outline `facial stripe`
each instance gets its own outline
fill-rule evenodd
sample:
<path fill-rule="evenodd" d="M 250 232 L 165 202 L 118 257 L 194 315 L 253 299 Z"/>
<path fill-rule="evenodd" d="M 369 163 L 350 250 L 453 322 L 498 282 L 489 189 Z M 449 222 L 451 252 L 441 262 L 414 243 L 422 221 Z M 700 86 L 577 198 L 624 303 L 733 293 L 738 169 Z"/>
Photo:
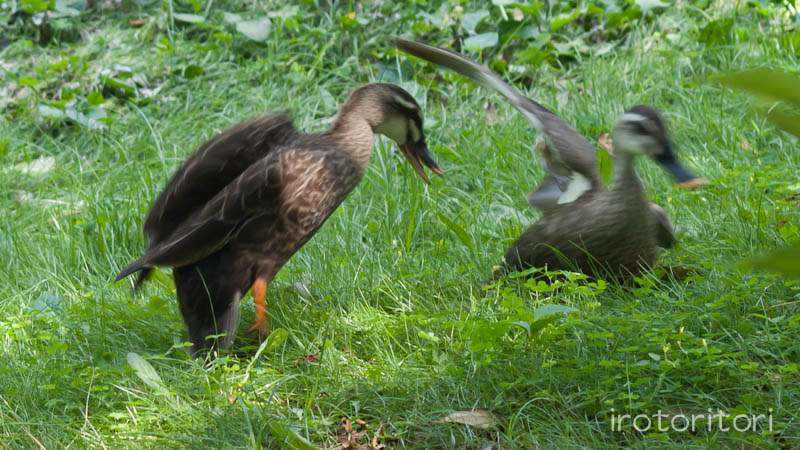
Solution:
<path fill-rule="evenodd" d="M 419 111 L 419 109 L 416 104 L 412 103 L 398 95 L 394 95 L 393 97 L 395 102 L 407 109 L 413 111 Z"/>
<path fill-rule="evenodd" d="M 410 131 L 411 137 L 413 142 L 418 142 L 421 137 L 421 133 L 418 127 L 416 122 L 413 120 L 409 120 L 408 122 L 408 126 Z"/>
<path fill-rule="evenodd" d="M 642 115 L 634 113 L 625 113 L 620 116 L 619 119 L 620 122 L 628 121 L 629 122 L 642 122 L 649 121 L 650 119 Z"/>

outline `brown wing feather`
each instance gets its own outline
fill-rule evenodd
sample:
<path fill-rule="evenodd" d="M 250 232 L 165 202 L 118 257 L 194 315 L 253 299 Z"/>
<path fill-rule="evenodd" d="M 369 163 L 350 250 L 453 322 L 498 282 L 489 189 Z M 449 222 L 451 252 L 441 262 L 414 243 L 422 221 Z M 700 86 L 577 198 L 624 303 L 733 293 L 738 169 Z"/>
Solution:
<path fill-rule="evenodd" d="M 247 222 L 253 219 L 278 214 L 280 206 L 280 191 L 282 186 L 280 160 L 280 150 L 275 152 L 249 166 L 241 175 L 221 190 L 198 210 L 176 226 L 170 235 L 149 248 L 144 258 L 146 265 L 181 266 L 194 263 L 225 246 Z"/>
<path fill-rule="evenodd" d="M 249 120 L 241 123 L 222 132 L 204 144 L 185 162 L 168 183 L 164 190 L 155 201 L 144 222 L 143 229 L 149 240 L 149 247 L 157 246 L 160 242 L 173 234 L 180 225 L 241 175 L 246 169 L 297 134 L 291 118 L 283 114 L 278 114 Z"/>

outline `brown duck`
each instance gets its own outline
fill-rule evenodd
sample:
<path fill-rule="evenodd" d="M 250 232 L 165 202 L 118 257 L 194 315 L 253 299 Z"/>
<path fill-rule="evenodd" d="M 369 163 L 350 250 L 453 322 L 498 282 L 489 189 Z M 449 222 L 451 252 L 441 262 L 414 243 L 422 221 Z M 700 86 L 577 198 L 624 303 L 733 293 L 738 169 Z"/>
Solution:
<path fill-rule="evenodd" d="M 601 177 L 597 167 L 597 152 L 590 142 L 572 127 L 542 105 L 524 96 L 488 68 L 457 52 L 417 42 L 398 40 L 397 45 L 402 51 L 452 70 L 482 86 L 495 91 L 505 97 L 543 135 L 534 147 L 543 158 L 541 164 L 549 174 L 536 190 L 530 194 L 529 203 L 545 212 L 558 204 L 569 203 L 586 191 L 602 189 Z M 706 180 L 697 176 L 680 164 L 668 141 L 665 140 L 665 145 L 650 156 L 670 174 L 682 188 L 695 189 L 706 184 Z M 660 133 L 666 138 L 666 131 L 662 129 Z M 657 122 L 663 124 L 662 119 Z"/>
<path fill-rule="evenodd" d="M 424 139 L 421 110 L 412 96 L 396 85 L 376 83 L 356 89 L 342 106 L 332 126 L 320 134 L 307 134 L 297 131 L 289 117 L 279 114 L 246 121 L 222 132 L 201 146 L 179 169 L 156 200 L 144 221 L 143 230 L 149 241 L 144 255 L 121 271 L 117 281 L 140 270 L 137 287 L 154 266 L 172 266 L 180 309 L 193 345 L 192 353 L 213 347 L 216 342 L 207 336 L 224 334 L 215 344 L 223 349 L 231 345 L 239 320 L 239 300 L 251 286 L 256 310 L 255 324 L 248 330 L 265 337 L 269 331 L 265 309 L 267 286 L 290 257 L 311 238 L 363 177 L 372 152 L 374 133 L 382 134 L 395 141 L 416 172 L 428 183 L 423 164 L 440 176 L 444 173 L 429 153 Z"/>
<path fill-rule="evenodd" d="M 692 190 L 707 183 L 682 166 L 672 150 L 663 119 L 653 108 L 642 105 L 634 107 L 619 119 L 616 136 L 623 141 L 615 143 L 616 151 L 617 182 L 610 191 L 604 191 L 597 165 L 596 151 L 587 139 L 545 107 L 525 97 L 487 68 L 456 52 L 416 42 L 397 40 L 397 47 L 410 54 L 450 69 L 502 95 L 530 121 L 543 135 L 534 147 L 543 156 L 542 165 L 550 174 L 529 197 L 529 203 L 545 212 L 543 218 L 530 227 L 514 242 L 505 255 L 505 268 L 522 269 L 533 266 L 547 266 L 550 270 L 573 269 L 594 272 L 601 268 L 611 269 L 614 273 L 627 274 L 638 272 L 642 264 L 652 265 L 656 254 L 656 246 L 670 247 L 674 241 L 673 226 L 666 212 L 659 206 L 648 201 L 632 165 L 632 158 L 639 154 L 648 155 L 669 172 L 682 187 Z"/>
<path fill-rule="evenodd" d="M 650 106 L 638 105 L 619 117 L 614 134 L 615 182 L 609 191 L 599 188 L 589 189 L 570 203 L 558 204 L 547 210 L 541 219 L 524 231 L 506 251 L 503 263 L 506 268 L 519 270 L 531 267 L 546 267 L 550 270 L 578 270 L 586 273 L 623 279 L 639 273 L 645 267 L 652 266 L 655 261 L 658 246 L 670 247 L 674 241 L 673 226 L 668 216 L 661 207 L 649 201 L 643 186 L 632 165 L 636 156 L 645 155 L 656 157 L 669 145 L 664 124 L 659 114 Z"/>

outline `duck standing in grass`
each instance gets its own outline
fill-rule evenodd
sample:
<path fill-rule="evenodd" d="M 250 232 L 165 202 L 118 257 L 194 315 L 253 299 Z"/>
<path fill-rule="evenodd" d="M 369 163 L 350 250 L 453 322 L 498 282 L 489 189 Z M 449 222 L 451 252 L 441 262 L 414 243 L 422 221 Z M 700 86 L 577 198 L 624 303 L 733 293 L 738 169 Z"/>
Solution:
<path fill-rule="evenodd" d="M 682 166 L 672 150 L 664 122 L 659 113 L 651 107 L 638 105 L 620 117 L 615 134 L 616 183 L 610 191 L 604 190 L 597 164 L 596 151 L 586 138 L 542 105 L 525 97 L 487 68 L 456 52 L 416 42 L 398 40 L 397 45 L 402 51 L 450 69 L 502 95 L 530 121 L 544 136 L 534 146 L 543 157 L 542 165 L 550 174 L 530 196 L 529 202 L 544 212 L 543 217 L 523 233 L 506 252 L 504 262 L 506 269 L 521 269 L 546 266 L 550 270 L 575 269 L 591 273 L 606 272 L 624 276 L 640 272 L 642 265 L 653 265 L 658 246 L 669 247 L 674 241 L 673 226 L 667 214 L 659 205 L 649 202 L 633 166 L 633 158 L 638 155 L 648 155 L 669 172 L 682 187 L 692 190 L 707 183 Z"/>
<path fill-rule="evenodd" d="M 172 266 L 180 310 L 187 327 L 193 353 L 214 347 L 229 348 L 239 323 L 239 301 L 251 286 L 256 310 L 255 323 L 247 332 L 258 332 L 263 339 L 269 332 L 266 310 L 266 290 L 269 283 L 293 254 L 307 242 L 362 179 L 371 156 L 375 133 L 383 134 L 396 142 L 417 173 L 429 184 L 423 165 L 442 177 L 443 172 L 428 150 L 424 139 L 421 110 L 412 96 L 396 85 L 377 83 L 366 85 L 354 91 L 342 106 L 332 126 L 320 134 L 307 134 L 297 131 L 289 117 L 279 114 L 246 121 L 222 132 L 201 146 L 179 169 L 156 200 L 144 221 L 143 230 L 149 241 L 145 254 L 121 271 L 116 281 L 140 271 L 136 286 L 140 285 L 154 266 Z M 212 335 L 224 335 L 218 339 L 206 339 Z"/>

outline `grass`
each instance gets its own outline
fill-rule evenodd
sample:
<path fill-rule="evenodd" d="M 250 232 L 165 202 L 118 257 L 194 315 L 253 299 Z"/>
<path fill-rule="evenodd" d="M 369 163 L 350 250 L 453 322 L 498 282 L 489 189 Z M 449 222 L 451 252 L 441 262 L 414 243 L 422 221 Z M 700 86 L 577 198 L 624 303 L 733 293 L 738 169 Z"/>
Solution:
<path fill-rule="evenodd" d="M 4 71 L 41 80 L 26 90 L 6 91 L 15 101 L 0 103 L 0 184 L 7 186 L 0 198 L 0 395 L 0 445 L 10 448 L 115 447 L 193 448 L 286 447 L 298 435 L 324 448 L 337 448 L 344 417 L 368 422 L 366 444 L 382 423 L 379 441 L 392 448 L 794 448 L 799 440 L 800 315 L 797 283 L 773 275 L 740 272 L 734 263 L 742 257 L 798 239 L 797 178 L 800 160 L 797 143 L 751 112 L 748 97 L 707 82 L 710 75 L 750 67 L 798 68 L 798 59 L 771 28 L 778 19 L 721 7 L 706 19 L 685 4 L 630 29 L 619 46 L 604 55 L 529 68 L 518 80 L 523 89 L 593 139 L 612 128 L 615 115 L 633 103 L 650 103 L 665 112 L 682 160 L 712 182 L 695 193 L 678 190 L 649 160 L 637 165 L 653 201 L 663 205 L 678 227 L 680 244 L 659 256 L 661 265 L 687 265 L 694 273 L 682 282 L 648 273 L 629 289 L 575 280 L 540 286 L 512 277 L 490 292 L 482 288 L 509 243 L 538 217 L 525 204 L 525 194 L 544 176 L 529 148 L 537 134 L 509 105 L 456 77 L 389 52 L 390 36 L 416 36 L 388 18 L 370 27 L 343 27 L 335 9 L 299 8 L 314 20 L 298 29 L 277 20 L 264 44 L 214 38 L 216 30 L 170 23 L 163 7 L 92 13 L 79 24 L 89 32 L 75 43 L 40 47 L 19 38 L 0 54 Z M 241 336 L 233 350 L 212 361 L 192 361 L 183 350 L 185 335 L 168 276 L 151 283 L 135 298 L 128 281 L 111 285 L 114 275 L 145 248 L 139 229 L 151 201 L 184 158 L 214 133 L 245 118 L 277 110 L 292 111 L 301 130 L 322 130 L 348 92 L 363 83 L 381 80 L 400 82 L 425 106 L 428 144 L 447 174 L 426 187 L 388 141 L 379 139 L 365 179 L 319 232 L 281 271 L 267 292 L 271 327 L 286 330 L 286 340 L 260 354 Z M 773 414 L 773 431 L 638 432 L 629 424 L 611 432 L 613 414 L 704 413 L 710 408 L 735 414 Z M 102 130 L 40 116 L 38 104 L 70 93 L 87 112 L 88 91 L 104 92 L 102 107 L 113 120 Z M 128 65 L 141 95 L 134 102 L 113 95 L 98 73 L 117 64 Z M 533 310 L 550 303 L 577 308 L 532 336 L 508 322 L 530 320 Z M 489 429 L 437 422 L 450 412 L 487 408 L 499 423 Z M 698 42 L 707 20 L 743 15 L 730 42 Z M 43 157 L 54 157 L 54 169 L 39 176 L 8 168 Z M 159 378 L 138 375 L 128 362 L 128 353 L 143 355 Z M 653 34 L 678 24 L 684 32 L 680 39 L 669 43 Z M 499 122 L 490 126 L 483 122 L 487 103 L 497 103 Z M 253 320 L 253 303 L 246 301 L 240 332 Z M 146 16 L 146 27 L 132 30 L 127 21 Z M 184 76 L 191 64 L 203 68 L 197 77 Z M 66 69 L 47 68 L 72 57 Z M 168 37 L 173 50 L 164 52 L 161 37 Z M 146 100 L 143 91 L 160 88 Z"/>

